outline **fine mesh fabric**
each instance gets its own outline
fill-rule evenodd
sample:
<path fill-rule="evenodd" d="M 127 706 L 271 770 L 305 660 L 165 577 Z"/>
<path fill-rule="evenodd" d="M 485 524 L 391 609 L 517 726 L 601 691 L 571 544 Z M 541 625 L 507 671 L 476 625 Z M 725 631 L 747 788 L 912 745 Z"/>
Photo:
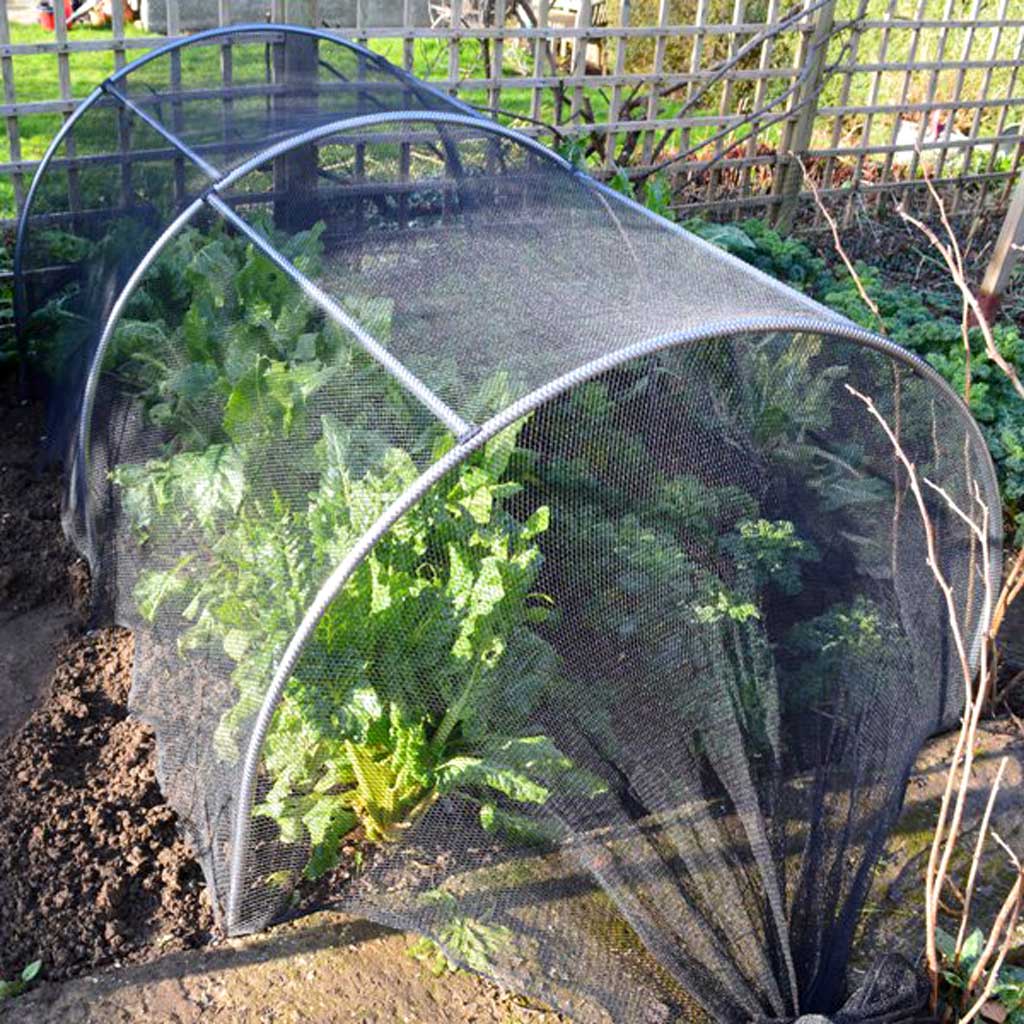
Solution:
<path fill-rule="evenodd" d="M 85 106 L 62 132 L 50 159 L 41 169 L 22 215 L 18 241 L 16 306 L 25 348 L 69 397 L 87 372 L 102 328 L 128 276 L 175 214 L 211 184 L 211 175 L 178 150 L 159 129 L 169 132 L 215 170 L 226 173 L 275 141 L 341 118 L 382 111 L 464 108 L 377 57 L 322 33 L 306 33 L 291 26 L 254 25 L 200 34 L 184 46 L 170 46 L 131 64 L 102 87 L 105 91 Z M 48 433 L 56 449 L 68 441 L 78 409 L 67 401 L 54 405 Z M 284 193 L 293 186 L 298 162 L 276 167 L 277 188 Z"/>
<path fill-rule="evenodd" d="M 984 545 L 934 488 L 922 490 L 943 573 L 954 587 L 959 628 L 971 658 L 987 623 L 985 584 L 999 576 L 998 500 L 985 444 L 955 394 L 914 358 L 606 190 L 526 140 L 477 118 L 342 43 L 270 29 L 202 40 L 126 73 L 118 87 L 219 170 L 214 179 L 182 151 L 163 156 L 160 202 L 136 190 L 123 206 L 112 191 L 92 241 L 99 251 L 129 224 L 146 243 L 68 279 L 71 297 L 119 315 L 73 321 L 85 359 L 75 386 L 67 528 L 93 565 L 98 595 L 137 638 L 131 708 L 156 731 L 161 785 L 200 856 L 221 923 L 233 935 L 329 906 L 428 936 L 435 955 L 532 994 L 581 1021 L 866 1022 L 911 1020 L 922 1004 L 919 978 L 906 961 L 884 957 L 854 992 L 846 971 L 872 871 L 901 807 L 907 778 L 924 739 L 958 720 L 964 688 L 945 602 L 929 568 L 923 522 L 889 438 L 860 396 L 869 397 L 915 467 L 988 531 Z M 44 175 L 35 195 L 59 206 L 59 166 Z M 81 116 L 122 120 L 110 97 Z M 194 201 L 190 215 L 150 250 L 169 222 Z M 231 89 L 219 74 L 225 49 L 233 53 Z M 34 252 L 32 208 L 23 252 Z"/>

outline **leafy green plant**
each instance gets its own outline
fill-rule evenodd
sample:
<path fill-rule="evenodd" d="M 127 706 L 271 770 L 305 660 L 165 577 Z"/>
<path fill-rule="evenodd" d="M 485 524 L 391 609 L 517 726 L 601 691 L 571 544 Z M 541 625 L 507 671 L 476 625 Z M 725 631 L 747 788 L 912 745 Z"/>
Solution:
<path fill-rule="evenodd" d="M 797 536 L 794 524 L 786 520 L 771 520 L 760 519 L 740 521 L 735 533 L 726 538 L 723 545 L 733 556 L 738 572 L 751 573 L 756 584 L 776 586 L 783 594 L 794 595 L 801 591 L 800 563 L 806 561 L 819 561 L 820 554 L 814 544 Z"/>
<path fill-rule="evenodd" d="M 271 788 L 253 813 L 276 821 L 283 842 L 310 841 L 312 852 L 305 873 L 314 879 L 335 865 L 340 839 L 359 826 L 372 843 L 396 839 L 440 796 L 456 794 L 476 805 L 484 830 L 524 832 L 530 823 L 516 807 L 541 807 L 556 786 L 595 795 L 602 783 L 580 771 L 546 737 L 527 730 L 528 713 L 557 675 L 557 658 L 530 626 L 548 613 L 532 590 L 541 561 L 537 538 L 548 528 L 548 510 L 542 506 L 521 523 L 503 509 L 520 485 L 503 480 L 521 425 L 495 437 L 444 486 L 421 501 L 367 557 L 327 612 L 276 713 L 264 750 Z M 201 564 L 187 555 L 165 569 L 144 572 L 135 591 L 140 613 L 148 619 L 175 611 L 190 624 L 178 643 L 184 652 L 217 643 L 234 662 L 240 701 L 226 713 L 215 738 L 222 759 L 236 760 L 238 732 L 261 698 L 272 659 L 294 629 L 319 583 L 365 530 L 418 476 L 409 453 L 392 448 L 379 466 L 357 477 L 350 472 L 351 438 L 341 426 L 324 416 L 320 480 L 305 508 L 291 509 L 276 495 L 268 502 L 243 498 L 242 452 L 216 445 L 166 485 L 163 464 L 114 473 L 140 536 L 148 536 L 156 499 L 208 536 L 208 554 Z"/>
<path fill-rule="evenodd" d="M 806 244 L 791 236 L 782 236 L 762 220 L 751 219 L 735 224 L 718 224 L 699 218 L 692 218 L 684 222 L 686 229 L 786 283 L 808 292 L 817 292 L 832 280 L 824 260 L 814 254 Z"/>
<path fill-rule="evenodd" d="M 668 220 L 675 220 L 675 211 L 673 205 L 673 191 L 667 176 L 663 174 L 654 174 L 647 179 L 644 186 L 643 200 L 645 207 Z"/>
<path fill-rule="evenodd" d="M 687 229 L 778 278 L 804 290 L 828 306 L 868 328 L 878 329 L 877 316 L 864 302 L 851 275 L 842 266 L 832 270 L 803 243 L 792 237 L 783 237 L 758 219 L 735 224 L 714 224 L 697 218 L 684 222 Z M 872 301 L 877 305 L 888 338 L 922 357 L 934 366 L 958 393 L 963 394 L 968 369 L 961 328 L 960 298 L 953 290 L 921 289 L 902 284 L 887 284 L 880 268 L 858 261 L 854 267 Z M 972 328 L 969 338 L 973 352 L 970 367 L 970 408 L 981 427 L 998 472 L 1006 517 L 1018 544 L 1024 542 L 1024 407 L 1008 379 L 986 356 L 979 328 Z M 1012 323 L 999 323 L 993 328 L 998 350 L 1014 366 L 1024 361 L 1024 337 L 1019 326 Z"/>
<path fill-rule="evenodd" d="M 602 783 L 575 768 L 547 737 L 528 728 L 530 710 L 558 674 L 557 656 L 530 626 L 546 617 L 549 604 L 533 590 L 542 560 L 537 538 L 549 527 L 544 505 L 520 522 L 504 509 L 522 485 L 506 478 L 521 423 L 493 439 L 411 510 L 367 557 L 323 617 L 275 715 L 263 752 L 270 788 L 253 813 L 274 820 L 285 843 L 308 842 L 311 851 L 305 874 L 314 879 L 335 866 L 341 839 L 358 828 L 371 843 L 396 840 L 441 796 L 456 795 L 475 806 L 483 829 L 524 838 L 544 833 L 522 809 L 543 806 L 556 786 L 595 795 Z M 319 482 L 300 501 L 254 483 L 254 468 L 272 447 L 300 430 L 308 435 L 310 402 L 337 371 L 354 381 L 375 368 L 314 320 L 258 252 L 225 236 L 207 240 L 185 235 L 159 271 L 168 279 L 136 296 L 135 313 L 120 329 L 109 366 L 128 378 L 149 420 L 167 429 L 176 449 L 140 465 L 120 465 L 110 474 L 138 543 L 161 551 L 183 532 L 196 539 L 195 547 L 142 572 L 134 593 L 142 618 L 179 620 L 181 654 L 217 648 L 233 661 L 238 701 L 224 715 L 214 739 L 221 760 L 237 761 L 239 733 L 259 703 L 273 664 L 324 578 L 420 473 L 411 452 L 388 444 L 387 422 L 417 422 L 404 397 L 392 393 L 374 420 L 343 424 L 323 413 L 312 459 L 296 471 Z M 319 259 L 319 227 L 295 242 L 293 257 L 310 273 Z M 453 441 L 438 428 L 426 424 L 417 445 L 439 458 Z M 366 301 L 360 319 L 375 315 L 377 336 L 388 337 L 388 307 Z M 174 368 L 156 353 L 185 350 L 192 361 Z M 227 338 L 212 338 L 203 325 L 222 320 L 232 325 Z"/>
<path fill-rule="evenodd" d="M 789 630 L 780 649 L 785 685 L 784 689 L 786 704 L 793 709 L 818 704 L 831 693 L 844 690 L 836 682 L 844 679 L 854 681 L 875 677 L 884 678 L 887 666 L 902 647 L 900 630 L 891 614 L 861 593 L 851 601 L 834 604 L 819 615 L 797 623 Z M 863 686 L 849 686 L 846 691 L 860 699 L 870 699 Z M 890 671 L 898 671 L 898 666 L 890 665 Z"/>
<path fill-rule="evenodd" d="M 966 936 L 958 956 L 955 937 L 939 927 L 936 931 L 936 942 L 942 958 L 942 978 L 944 982 L 943 1000 L 953 1012 L 967 1010 L 974 999 L 967 990 L 969 980 L 983 953 L 987 941 L 982 929 L 976 929 Z M 992 990 L 992 1000 L 1002 1008 L 1004 1015 L 999 1018 L 1005 1024 L 1024 1024 L 1024 968 L 1004 963 L 999 972 Z M 983 1013 L 982 1019 L 990 1019 L 989 1014 Z"/>
<path fill-rule="evenodd" d="M 886 286 L 878 269 L 858 263 L 857 270 L 869 295 L 876 302 L 890 338 L 930 362 L 958 393 L 963 396 L 968 375 L 967 354 L 964 347 L 959 304 L 953 296 L 938 291 L 922 291 L 903 286 Z M 1024 542 L 1024 408 L 1009 379 L 986 355 L 980 329 L 972 328 L 968 334 L 972 350 L 970 365 L 970 407 L 983 432 L 999 476 L 1006 517 L 1015 532 L 1015 543 Z M 849 275 L 843 275 L 821 296 L 824 302 L 867 327 L 877 328 L 874 315 L 868 310 Z M 992 327 L 998 352 L 1012 365 L 1020 366 L 1024 359 L 1024 338 L 1018 325 L 1002 322 Z"/>
<path fill-rule="evenodd" d="M 42 966 L 42 960 L 35 960 L 24 967 L 15 979 L 8 981 L 0 979 L 0 1002 L 8 998 L 12 998 L 21 994 L 35 981 L 39 974 Z"/>
<path fill-rule="evenodd" d="M 420 899 L 442 916 L 442 921 L 437 928 L 437 940 L 423 936 L 407 949 L 409 955 L 427 965 L 432 974 L 439 976 L 449 971 L 457 971 L 463 966 L 481 973 L 493 970 L 496 957 L 510 949 L 514 936 L 510 929 L 461 913 L 455 896 L 442 890 L 433 890 Z"/>

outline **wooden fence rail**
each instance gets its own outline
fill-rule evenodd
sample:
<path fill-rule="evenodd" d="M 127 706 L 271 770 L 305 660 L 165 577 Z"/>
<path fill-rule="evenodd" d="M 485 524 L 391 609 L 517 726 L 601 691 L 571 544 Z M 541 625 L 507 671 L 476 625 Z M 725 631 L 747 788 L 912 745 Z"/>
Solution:
<path fill-rule="evenodd" d="M 768 212 L 787 224 L 806 200 L 797 156 L 812 170 L 823 196 L 848 219 L 890 196 L 921 197 L 925 171 L 947 191 L 954 214 L 973 216 L 1007 205 L 1024 156 L 1024 22 L 1018 0 L 799 0 L 592 0 L 431 0 L 431 24 L 423 25 L 422 6 L 403 0 L 403 25 L 369 28 L 366 0 L 357 0 L 354 24 L 331 26 L 339 35 L 366 43 L 403 66 L 528 133 L 552 136 L 589 157 L 592 168 L 609 174 L 622 165 L 640 182 L 659 170 L 670 177 L 680 207 L 730 214 Z M 6 147 L 0 154 L 0 219 L 9 223 L 21 205 L 45 140 L 98 80 L 95 53 L 110 52 L 108 72 L 186 30 L 178 0 L 166 0 L 167 36 L 142 35 L 125 24 L 122 6 L 114 2 L 112 29 L 102 37 L 57 26 L 51 39 L 27 38 L 11 25 L 6 4 L 0 4 L 0 67 Z M 273 20 L 308 18 L 315 5 L 273 0 L 265 13 Z M 51 60 L 56 64 L 56 93 L 42 96 L 27 71 Z M 234 4 L 219 0 L 215 14 L 220 24 L 231 24 Z M 221 61 L 224 89 L 232 87 L 230 47 Z M 76 163 L 72 140 L 64 160 Z"/>

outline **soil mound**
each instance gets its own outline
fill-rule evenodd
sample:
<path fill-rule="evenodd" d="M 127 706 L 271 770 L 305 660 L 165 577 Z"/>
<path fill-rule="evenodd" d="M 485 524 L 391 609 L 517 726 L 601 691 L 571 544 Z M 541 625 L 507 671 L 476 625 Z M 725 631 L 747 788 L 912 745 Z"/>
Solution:
<path fill-rule="evenodd" d="M 175 816 L 163 801 L 155 776 L 153 739 L 147 728 L 126 716 L 133 646 L 129 631 L 113 628 L 90 632 L 71 643 L 59 661 L 48 699 L 0 754 L 0 976 L 8 976 L 33 959 L 42 958 L 50 977 L 65 976 L 108 961 L 137 959 L 154 947 L 166 950 L 197 945 L 208 940 L 213 921 L 200 870 L 177 830 Z"/>

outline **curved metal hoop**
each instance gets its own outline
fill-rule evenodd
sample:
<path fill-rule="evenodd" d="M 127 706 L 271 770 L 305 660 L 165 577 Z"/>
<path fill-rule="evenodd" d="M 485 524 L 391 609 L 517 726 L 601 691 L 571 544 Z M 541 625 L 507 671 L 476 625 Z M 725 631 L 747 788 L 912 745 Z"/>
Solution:
<path fill-rule="evenodd" d="M 210 192 L 220 195 L 221 191 L 256 168 L 294 148 L 344 131 L 388 123 L 413 122 L 463 126 L 512 140 L 571 173 L 575 170 L 560 157 L 535 140 L 481 117 L 432 111 L 409 111 L 372 114 L 337 120 L 270 146 L 224 176 L 210 188 Z M 93 411 L 102 363 L 119 320 L 130 298 L 146 273 L 167 245 L 195 216 L 202 207 L 212 205 L 207 196 L 201 196 L 184 209 L 165 229 L 138 263 L 113 304 L 91 360 L 82 399 L 70 492 L 76 498 L 78 485 L 88 479 L 89 441 Z M 91 518 L 86 514 L 87 545 L 90 553 L 94 550 Z M 279 254 L 278 266 L 288 262 Z"/>
<path fill-rule="evenodd" d="M 148 52 L 112 74 L 89 94 L 62 125 L 49 144 L 34 173 L 17 225 L 13 258 L 15 323 L 19 333 L 23 331 L 27 312 L 24 308 L 23 268 L 24 252 L 28 219 L 42 179 L 61 144 L 84 114 L 105 94 L 105 86 L 115 84 L 139 68 L 170 53 L 197 44 L 205 43 L 225 36 L 281 33 L 320 39 L 342 46 L 364 58 L 376 68 L 386 72 L 416 92 L 429 95 L 464 115 L 483 121 L 488 120 L 465 103 L 422 81 L 367 48 L 322 29 L 275 23 L 248 23 L 217 27 L 173 40 Z"/>
<path fill-rule="evenodd" d="M 254 723 L 245 753 L 233 825 L 226 924 L 228 934 L 233 934 L 239 926 L 240 901 L 247 865 L 248 840 L 261 750 L 286 684 L 324 613 L 378 541 L 435 484 L 502 430 L 573 388 L 628 361 L 666 349 L 690 345 L 739 334 L 786 332 L 815 333 L 862 345 L 900 361 L 937 388 L 959 410 L 970 437 L 985 455 L 982 465 L 983 486 L 988 507 L 999 507 L 999 493 L 995 473 L 983 435 L 959 396 L 929 364 L 886 339 L 841 318 L 784 316 L 740 318 L 708 324 L 700 328 L 656 336 L 588 362 L 526 395 L 482 424 L 479 431 L 428 468 L 386 509 L 322 585 L 281 657 Z M 991 609 L 985 608 L 971 647 L 972 658 L 980 650 Z M 1001 575 L 1001 557 L 992 558 L 990 584 L 996 589 Z M 999 531 L 998 519 L 989 528 Z"/>
<path fill-rule="evenodd" d="M 740 333 L 812 332 L 856 343 L 889 355 L 928 381 L 958 408 L 973 441 L 987 452 L 983 436 L 960 399 L 932 367 L 909 352 L 805 299 L 808 313 L 773 317 L 731 318 L 686 331 L 663 334 L 600 357 L 542 386 L 497 414 L 426 470 L 377 520 L 322 585 L 284 651 L 255 720 L 246 749 L 234 814 L 226 922 L 229 932 L 237 930 L 259 760 L 266 735 L 289 678 L 325 611 L 380 538 L 437 482 L 500 431 L 574 387 L 629 360 L 669 348 L 695 344 Z M 271 32 L 299 34 L 325 39 L 362 55 L 418 92 L 434 95 L 453 112 L 427 110 L 379 113 L 335 121 L 268 147 L 219 179 L 210 190 L 219 194 L 246 173 L 293 148 L 350 129 L 403 121 L 466 126 L 511 140 L 559 166 L 591 190 L 685 238 L 690 245 L 705 249 L 710 257 L 768 281 L 777 282 L 592 179 L 530 137 L 493 122 L 466 105 L 421 82 L 367 50 L 325 31 L 270 24 L 223 27 L 174 41 L 142 57 L 106 80 L 115 83 L 135 68 L 183 46 L 223 36 Z M 102 362 L 119 319 L 134 290 L 165 247 L 208 202 L 206 195 L 190 203 L 165 229 L 133 271 L 110 312 L 90 364 L 79 420 L 78 446 L 72 472 L 87 480 L 89 432 Z M 16 303 L 28 214 L 42 176 L 71 127 L 104 94 L 101 86 L 72 115 L 51 143 L 34 176 L 18 226 L 15 253 Z M 992 461 L 985 456 L 980 472 L 987 502 L 996 507 L 998 493 Z M 979 650 L 987 615 L 982 616 L 971 652 Z M 992 561 L 993 582 L 997 582 L 1001 568 L 998 556 Z M 93 548 L 92 521 L 87 518 L 90 552 Z"/>

